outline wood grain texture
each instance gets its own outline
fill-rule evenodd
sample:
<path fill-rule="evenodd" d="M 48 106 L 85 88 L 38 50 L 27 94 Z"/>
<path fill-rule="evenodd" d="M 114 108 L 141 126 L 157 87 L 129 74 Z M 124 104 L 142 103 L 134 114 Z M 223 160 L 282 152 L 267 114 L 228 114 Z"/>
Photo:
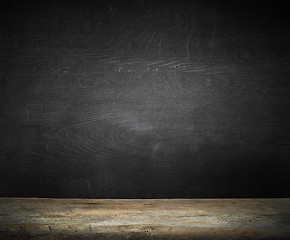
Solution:
<path fill-rule="evenodd" d="M 11 10 L 1 26 L 1 49 L 0 64 L 1 84 L 0 105 L 1 109 L 0 166 L 0 196 L 116 198 L 195 197 L 240 197 L 289 196 L 290 144 L 289 82 L 290 78 L 288 36 L 286 29 L 273 26 L 262 28 L 268 21 L 247 16 L 237 19 L 234 13 L 201 4 L 192 5 L 187 2 L 158 2 L 139 1 L 121 4 L 114 1 L 106 2 L 98 1 L 95 5 L 73 6 L 54 5 Z"/>
<path fill-rule="evenodd" d="M 5 239 L 102 239 L 284 239 L 290 239 L 290 210 L 290 199 L 200 199 L 144 200 L 98 200 L 76 199 L 40 199 L 0 198 L 0 238 Z"/>

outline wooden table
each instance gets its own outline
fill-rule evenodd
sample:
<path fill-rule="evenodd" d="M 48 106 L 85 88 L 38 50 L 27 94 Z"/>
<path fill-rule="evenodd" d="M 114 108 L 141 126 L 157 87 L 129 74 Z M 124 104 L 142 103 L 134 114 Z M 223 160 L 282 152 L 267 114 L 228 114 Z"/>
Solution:
<path fill-rule="evenodd" d="M 119 200 L 67 199 L 46 199 L 24 198 L 0 198 L 0 239 L 290 239 L 290 199 L 176 199 Z"/>

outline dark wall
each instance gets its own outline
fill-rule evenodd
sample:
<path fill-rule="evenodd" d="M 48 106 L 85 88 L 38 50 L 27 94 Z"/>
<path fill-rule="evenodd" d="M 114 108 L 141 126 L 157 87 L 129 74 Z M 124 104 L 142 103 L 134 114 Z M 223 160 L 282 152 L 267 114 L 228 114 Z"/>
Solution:
<path fill-rule="evenodd" d="M 253 4 L 224 2 L 219 4 L 209 1 L 119 1 L 55 2 L 24 4 L 14 2 L 2 9 L 0 30 L 1 34 L 0 57 L 0 196 L 37 197 L 126 198 L 184 198 L 207 197 L 290 197 L 290 139 L 289 30 L 285 24 L 283 6 L 263 5 L 260 9 Z"/>

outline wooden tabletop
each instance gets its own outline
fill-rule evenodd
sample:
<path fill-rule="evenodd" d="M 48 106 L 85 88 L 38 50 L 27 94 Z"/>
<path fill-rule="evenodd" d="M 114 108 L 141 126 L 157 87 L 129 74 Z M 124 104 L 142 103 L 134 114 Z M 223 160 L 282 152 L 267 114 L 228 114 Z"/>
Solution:
<path fill-rule="evenodd" d="M 0 198 L 0 239 L 290 239 L 290 199 L 188 199 L 153 199 L 116 200 L 70 199 L 47 199 L 25 198 Z"/>

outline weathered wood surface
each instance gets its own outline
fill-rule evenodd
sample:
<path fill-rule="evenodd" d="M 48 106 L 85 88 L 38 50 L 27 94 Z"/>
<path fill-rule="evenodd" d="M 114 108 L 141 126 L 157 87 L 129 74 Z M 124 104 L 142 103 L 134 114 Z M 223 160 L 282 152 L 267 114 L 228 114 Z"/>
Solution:
<path fill-rule="evenodd" d="M 289 35 L 288 26 L 270 21 L 260 8 L 250 13 L 216 8 L 209 4 L 192 4 L 188 1 L 92 1 L 95 5 L 63 6 L 48 2 L 38 6 L 17 5 L 5 15 L 1 15 L 0 75 L 1 79 L 0 98 L 0 196 L 110 198 L 207 197 L 225 197 L 290 196 L 290 148 L 289 113 L 290 78 Z"/>
<path fill-rule="evenodd" d="M 204 199 L 142 200 L 101 200 L 69 199 L 32 199 L 10 198 L 0 198 L 0 239 L 119 239 L 279 239 L 283 240 L 290 239 L 290 199 Z"/>

